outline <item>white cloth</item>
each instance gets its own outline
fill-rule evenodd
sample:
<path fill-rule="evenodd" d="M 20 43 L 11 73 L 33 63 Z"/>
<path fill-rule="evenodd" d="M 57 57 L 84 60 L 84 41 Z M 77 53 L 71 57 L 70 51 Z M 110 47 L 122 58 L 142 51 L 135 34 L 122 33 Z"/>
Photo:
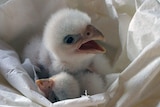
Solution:
<path fill-rule="evenodd" d="M 160 107 L 160 92 L 159 94 L 160 86 L 160 46 L 160 4 L 159 0 L 85 0 L 33 0 L 9 0 L 6 2 L 3 0 L 0 3 L 0 75 L 0 107 L 11 107 L 15 106 L 32 107 L 86 107 L 90 106 L 97 107 Z M 75 8 L 88 13 L 91 16 L 93 25 L 103 32 L 107 39 L 106 44 L 110 55 L 113 62 L 114 68 L 117 74 L 111 74 L 106 76 L 108 83 L 106 92 L 91 96 L 83 96 L 80 98 L 66 100 L 54 103 L 49 102 L 47 99 L 37 92 L 37 88 L 22 66 L 21 62 L 19 58 L 27 40 L 35 34 L 41 32 L 48 17 L 57 10 L 66 7 Z"/>

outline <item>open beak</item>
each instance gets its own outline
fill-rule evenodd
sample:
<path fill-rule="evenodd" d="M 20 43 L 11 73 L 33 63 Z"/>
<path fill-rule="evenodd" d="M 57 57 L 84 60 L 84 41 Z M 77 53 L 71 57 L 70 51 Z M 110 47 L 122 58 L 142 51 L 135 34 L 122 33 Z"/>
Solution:
<path fill-rule="evenodd" d="M 90 25 L 88 25 L 85 30 L 83 34 L 81 34 L 81 39 L 77 42 L 78 48 L 78 50 L 77 51 L 81 53 L 90 53 L 94 54 L 99 53 L 104 53 L 106 52 L 105 48 L 96 42 L 97 41 L 104 41 L 104 37 L 102 33 L 95 28 L 94 26 Z"/>

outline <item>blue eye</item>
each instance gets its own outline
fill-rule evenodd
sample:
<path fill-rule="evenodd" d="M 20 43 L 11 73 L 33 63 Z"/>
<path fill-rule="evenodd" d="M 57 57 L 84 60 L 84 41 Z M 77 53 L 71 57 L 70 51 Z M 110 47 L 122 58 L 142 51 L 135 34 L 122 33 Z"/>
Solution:
<path fill-rule="evenodd" d="M 68 44 L 72 44 L 76 42 L 78 40 L 79 36 L 75 35 L 67 35 L 64 39 L 64 43 Z"/>

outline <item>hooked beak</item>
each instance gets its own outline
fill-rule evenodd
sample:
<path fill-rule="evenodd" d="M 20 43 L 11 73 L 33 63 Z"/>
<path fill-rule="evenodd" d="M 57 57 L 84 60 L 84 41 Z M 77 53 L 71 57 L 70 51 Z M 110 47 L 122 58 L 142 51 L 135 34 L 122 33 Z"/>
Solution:
<path fill-rule="evenodd" d="M 50 93 L 52 92 L 52 88 L 54 85 L 54 81 L 51 79 L 39 79 L 35 81 L 35 82 L 40 90 L 46 95 L 44 96 L 48 98 Z"/>
<path fill-rule="evenodd" d="M 97 41 L 104 41 L 104 37 L 102 33 L 95 28 L 94 26 L 90 25 L 88 25 L 85 30 L 84 33 L 81 34 L 81 41 L 80 39 L 77 43 L 78 47 L 78 50 L 77 51 L 81 53 L 94 53 L 92 54 L 100 53 L 104 53 L 106 52 L 105 48 L 96 42 Z"/>

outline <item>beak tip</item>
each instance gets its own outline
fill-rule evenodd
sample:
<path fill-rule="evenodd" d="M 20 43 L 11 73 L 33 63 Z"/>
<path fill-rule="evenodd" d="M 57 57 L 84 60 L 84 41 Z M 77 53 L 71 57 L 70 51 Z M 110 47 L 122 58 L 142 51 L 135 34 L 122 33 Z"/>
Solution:
<path fill-rule="evenodd" d="M 106 49 L 104 47 L 103 50 L 104 48 L 103 53 L 106 53 Z"/>

